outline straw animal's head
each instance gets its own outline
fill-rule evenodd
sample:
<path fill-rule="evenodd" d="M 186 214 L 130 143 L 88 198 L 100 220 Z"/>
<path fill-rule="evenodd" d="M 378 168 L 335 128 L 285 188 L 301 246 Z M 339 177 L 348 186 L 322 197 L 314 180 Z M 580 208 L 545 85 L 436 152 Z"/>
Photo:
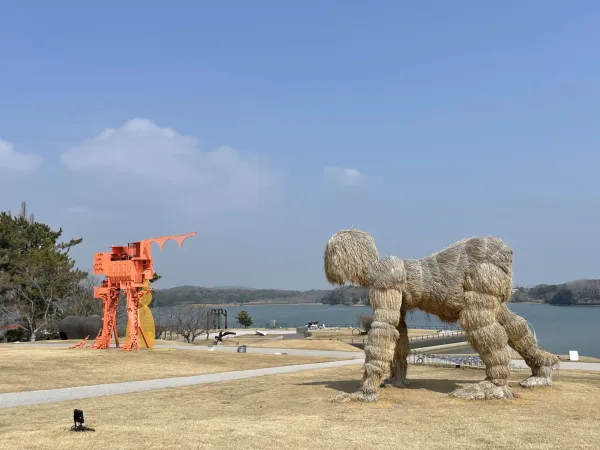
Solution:
<path fill-rule="evenodd" d="M 342 285 L 348 282 L 364 287 L 369 287 L 369 283 L 366 276 L 373 266 L 379 259 L 379 255 L 374 240 L 371 235 L 361 230 L 353 229 L 340 231 L 331 237 L 325 246 L 324 257 L 324 267 L 326 278 L 331 284 Z"/>

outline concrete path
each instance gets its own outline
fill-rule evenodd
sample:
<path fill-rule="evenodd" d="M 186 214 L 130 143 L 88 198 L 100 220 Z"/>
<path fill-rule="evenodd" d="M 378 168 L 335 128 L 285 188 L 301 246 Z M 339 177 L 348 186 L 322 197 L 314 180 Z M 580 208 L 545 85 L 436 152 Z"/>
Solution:
<path fill-rule="evenodd" d="M 161 389 L 180 387 L 243 379 L 296 372 L 361 364 L 363 360 L 356 359 L 352 360 L 297 365 L 229 372 L 183 377 L 137 381 L 57 389 L 0 394 L 0 409 L 89 398 L 117 395 Z"/>
<path fill-rule="evenodd" d="M 596 371 L 600 371 L 600 363 L 571 362 L 560 362 L 560 366 L 559 369 L 566 370 L 575 370 Z M 511 363 L 516 366 L 523 368 L 528 368 L 524 360 L 512 360 Z"/>
<path fill-rule="evenodd" d="M 246 352 L 250 354 L 265 354 L 286 353 L 289 355 L 323 357 L 349 359 L 364 359 L 364 352 L 340 351 L 319 350 L 299 349 L 279 348 L 273 347 L 265 348 L 247 347 Z M 220 345 L 212 347 L 206 346 L 187 346 L 162 344 L 155 347 L 158 348 L 171 348 L 187 350 L 209 351 L 235 353 L 237 352 L 237 347 L 224 346 Z"/>
<path fill-rule="evenodd" d="M 267 333 L 265 337 L 269 337 L 273 335 L 283 335 L 296 334 L 296 329 L 290 330 L 280 330 L 276 329 L 272 330 L 260 330 Z M 236 333 L 236 337 L 252 335 L 256 335 L 256 329 L 251 328 L 249 329 L 228 329 L 228 331 L 232 331 Z M 209 339 L 213 338 L 219 334 L 219 331 L 209 333 Z M 204 339 L 206 335 L 204 334 L 200 337 Z M 164 342 L 158 340 L 155 342 Z"/>
<path fill-rule="evenodd" d="M 268 354 L 285 353 L 289 355 L 322 357 L 346 359 L 364 359 L 364 352 L 340 351 L 312 350 L 302 349 L 277 348 L 275 347 L 263 348 L 247 347 L 247 353 L 252 354 Z M 236 353 L 238 347 L 220 345 L 216 346 L 192 345 L 181 345 L 170 343 L 167 341 L 157 341 L 155 348 L 167 348 L 180 350 L 197 351 L 210 351 Z M 50 343 L 46 344 L 26 343 L 21 344 L 8 344 L 11 345 L 19 345 L 23 347 L 44 348 L 68 348 L 73 343 Z"/>

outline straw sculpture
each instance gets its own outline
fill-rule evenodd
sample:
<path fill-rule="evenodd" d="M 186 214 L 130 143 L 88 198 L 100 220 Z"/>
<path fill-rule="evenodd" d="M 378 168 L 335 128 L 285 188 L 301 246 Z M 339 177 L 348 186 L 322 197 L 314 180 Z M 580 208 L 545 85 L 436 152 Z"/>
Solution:
<path fill-rule="evenodd" d="M 403 260 L 390 256 L 380 259 L 373 238 L 364 231 L 352 229 L 336 233 L 327 243 L 324 254 L 324 270 L 329 283 L 340 285 L 349 282 L 369 289 L 369 297 L 373 310 L 373 320 L 365 348 L 365 361 L 361 387 L 357 393 L 339 395 L 336 401 L 376 401 L 378 389 L 382 381 L 397 387 L 407 387 L 407 360 L 409 344 L 405 319 L 407 310 L 418 309 L 437 316 L 446 323 L 459 323 L 466 332 L 467 340 L 485 363 L 486 379 L 480 383 L 457 389 L 450 395 L 466 399 L 515 398 L 508 384 L 510 361 L 509 345 L 520 354 L 532 371 L 532 375 L 520 383 L 523 387 L 552 386 L 552 373 L 558 366 L 559 358 L 539 348 L 524 319 L 510 311 L 506 304 L 511 296 L 513 251 L 498 237 L 470 238 L 455 243 L 444 250 L 427 258 L 415 260 Z"/>

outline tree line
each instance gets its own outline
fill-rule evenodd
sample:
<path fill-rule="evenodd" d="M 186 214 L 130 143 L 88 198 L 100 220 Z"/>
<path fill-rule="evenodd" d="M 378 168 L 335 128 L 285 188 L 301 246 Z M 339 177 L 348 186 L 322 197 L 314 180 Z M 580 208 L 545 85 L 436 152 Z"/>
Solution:
<path fill-rule="evenodd" d="M 154 296 L 157 305 L 164 306 L 187 304 L 237 304 L 260 303 L 264 304 L 299 303 L 312 303 L 319 302 L 330 291 L 324 290 L 313 290 L 305 291 L 270 289 L 230 288 L 210 288 L 194 286 L 181 286 L 172 288 L 156 290 Z"/>
<path fill-rule="evenodd" d="M 600 304 L 600 280 L 590 279 L 585 280 L 577 280 L 566 283 L 553 285 L 549 284 L 541 284 L 528 289 L 519 286 L 514 293 L 512 299 L 513 302 L 526 302 L 531 301 L 564 306 L 573 305 Z"/>
<path fill-rule="evenodd" d="M 354 306 L 362 306 L 369 305 L 368 290 L 360 287 L 349 285 L 351 286 L 344 286 L 327 292 L 321 299 L 321 303 L 333 305 Z"/>

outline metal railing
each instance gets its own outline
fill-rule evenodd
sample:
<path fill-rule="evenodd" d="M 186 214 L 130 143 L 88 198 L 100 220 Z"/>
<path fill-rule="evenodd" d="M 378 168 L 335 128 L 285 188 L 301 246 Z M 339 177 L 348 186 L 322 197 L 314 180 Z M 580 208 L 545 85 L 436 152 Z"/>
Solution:
<path fill-rule="evenodd" d="M 466 335 L 465 331 L 461 330 L 456 330 L 454 331 L 450 331 L 442 333 L 431 334 L 416 336 L 409 337 L 409 341 L 432 340 L 440 339 L 444 339 L 455 336 L 461 336 Z"/>
<path fill-rule="evenodd" d="M 408 338 L 409 342 L 422 341 L 440 341 L 445 340 L 452 337 L 462 336 L 466 336 L 465 331 L 461 330 L 457 330 L 455 331 L 451 331 L 444 333 L 429 334 L 420 336 L 413 336 Z M 367 337 L 358 339 L 351 338 L 351 344 L 366 344 Z"/>
<path fill-rule="evenodd" d="M 425 329 L 446 330 L 461 330 L 463 329 L 459 326 L 446 324 L 441 324 L 437 325 L 407 325 L 408 330 L 409 329 Z"/>
<path fill-rule="evenodd" d="M 479 356 L 475 355 L 453 356 L 438 355 L 415 352 L 411 352 L 408 357 L 408 363 L 418 365 L 431 365 L 441 367 L 446 367 L 467 368 L 484 370 L 486 366 Z M 511 363 L 509 367 L 511 371 L 520 371 L 524 369 L 522 367 Z"/>
<path fill-rule="evenodd" d="M 440 330 L 462 331 L 462 328 L 460 326 L 444 324 L 440 324 L 436 325 L 429 324 L 427 325 L 407 325 L 408 329 Z M 326 329 L 338 328 L 352 329 L 356 329 L 360 328 L 355 324 L 341 323 L 326 323 Z M 280 323 L 276 322 L 275 329 L 280 328 L 296 328 L 306 326 L 305 323 L 300 325 L 296 324 L 288 323 Z M 270 323 L 266 322 L 263 327 L 266 328 L 271 328 Z M 236 328 L 240 325 L 234 324 L 234 326 L 229 328 Z"/>

